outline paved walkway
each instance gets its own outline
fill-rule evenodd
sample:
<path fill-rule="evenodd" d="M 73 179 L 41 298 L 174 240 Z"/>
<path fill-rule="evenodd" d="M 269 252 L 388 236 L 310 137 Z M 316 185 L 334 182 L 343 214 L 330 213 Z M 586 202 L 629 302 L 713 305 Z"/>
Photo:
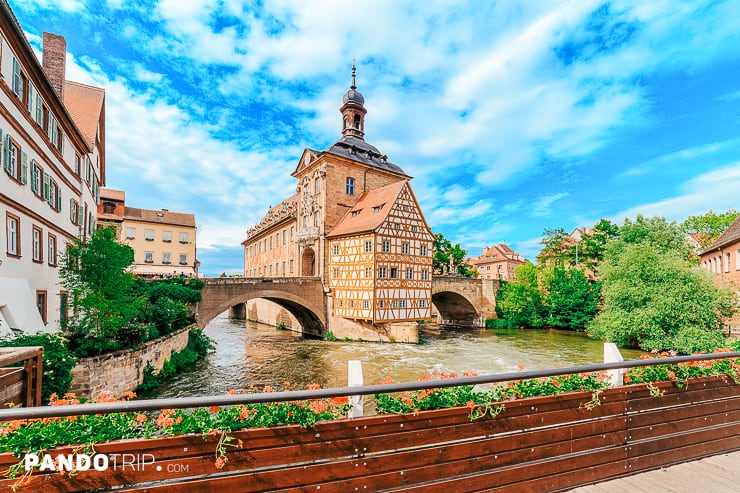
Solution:
<path fill-rule="evenodd" d="M 716 456 L 622 478 L 570 490 L 570 493 L 740 493 L 740 451 Z"/>

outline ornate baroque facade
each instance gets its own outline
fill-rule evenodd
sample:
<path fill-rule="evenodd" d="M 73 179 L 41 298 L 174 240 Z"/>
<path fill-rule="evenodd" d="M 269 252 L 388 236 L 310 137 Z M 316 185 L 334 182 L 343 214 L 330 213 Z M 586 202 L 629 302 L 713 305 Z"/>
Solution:
<path fill-rule="evenodd" d="M 430 318 L 431 296 L 432 235 L 409 183 L 410 177 L 376 148 L 364 141 L 364 96 L 356 89 L 354 66 L 351 86 L 344 96 L 340 112 L 342 116 L 342 137 L 325 151 L 305 149 L 292 176 L 297 179 L 296 193 L 270 209 L 259 224 L 249 229 L 244 243 L 244 277 L 319 277 L 332 294 L 331 316 L 364 322 L 379 323 L 421 320 Z"/>

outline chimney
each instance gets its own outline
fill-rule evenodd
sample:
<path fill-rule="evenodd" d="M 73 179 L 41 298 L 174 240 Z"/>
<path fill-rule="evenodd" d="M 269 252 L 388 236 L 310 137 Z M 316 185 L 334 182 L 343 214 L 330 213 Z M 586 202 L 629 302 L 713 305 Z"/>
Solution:
<path fill-rule="evenodd" d="M 62 102 L 63 100 L 63 92 L 66 70 L 66 42 L 65 37 L 50 33 L 43 32 L 43 47 L 42 66 L 54 90 Z"/>

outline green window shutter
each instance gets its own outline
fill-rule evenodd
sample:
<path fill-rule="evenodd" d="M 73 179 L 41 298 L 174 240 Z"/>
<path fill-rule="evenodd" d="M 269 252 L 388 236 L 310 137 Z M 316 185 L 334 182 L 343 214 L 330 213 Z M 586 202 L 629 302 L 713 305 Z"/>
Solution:
<path fill-rule="evenodd" d="M 61 212 L 63 203 L 62 198 L 61 187 L 57 186 L 56 203 L 56 210 Z"/>
<path fill-rule="evenodd" d="M 33 99 L 34 89 L 33 85 L 29 80 L 28 84 L 27 93 L 27 109 L 30 114 L 32 112 L 33 104 Z"/>
<path fill-rule="evenodd" d="M 81 204 L 78 204 L 77 209 L 77 224 L 80 225 L 83 223 L 84 217 L 84 212 L 83 208 Z"/>
<path fill-rule="evenodd" d="M 36 123 L 40 126 L 44 125 L 43 124 L 43 104 L 41 96 L 37 91 L 36 96 L 36 118 L 35 116 Z"/>
<path fill-rule="evenodd" d="M 14 56 L 13 61 L 12 88 L 12 90 L 20 99 L 22 90 L 21 71 L 20 64 Z"/>
<path fill-rule="evenodd" d="M 50 189 L 50 179 L 49 175 L 45 172 L 43 174 L 43 185 L 42 196 L 44 200 L 49 201 Z"/>
<path fill-rule="evenodd" d="M 31 158 L 30 169 L 31 189 L 33 193 L 38 193 L 38 188 L 39 184 L 38 181 L 38 170 L 36 161 Z"/>
<path fill-rule="evenodd" d="M 28 180 L 28 169 L 27 154 L 21 150 L 20 155 L 20 180 L 21 184 L 25 185 Z"/>
<path fill-rule="evenodd" d="M 11 174 L 12 170 L 11 169 L 12 162 L 11 164 L 11 138 L 9 134 L 6 134 L 5 142 L 5 146 L 4 150 L 3 155 L 4 166 L 6 173 Z"/>

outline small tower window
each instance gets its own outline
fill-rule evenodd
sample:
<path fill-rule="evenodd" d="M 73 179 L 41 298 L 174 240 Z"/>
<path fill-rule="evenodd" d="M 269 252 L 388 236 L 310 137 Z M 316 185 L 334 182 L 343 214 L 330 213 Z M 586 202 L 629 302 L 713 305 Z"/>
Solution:
<path fill-rule="evenodd" d="M 361 122 L 361 118 L 360 115 L 356 114 L 354 116 L 354 126 L 356 129 L 360 129 Z"/>

